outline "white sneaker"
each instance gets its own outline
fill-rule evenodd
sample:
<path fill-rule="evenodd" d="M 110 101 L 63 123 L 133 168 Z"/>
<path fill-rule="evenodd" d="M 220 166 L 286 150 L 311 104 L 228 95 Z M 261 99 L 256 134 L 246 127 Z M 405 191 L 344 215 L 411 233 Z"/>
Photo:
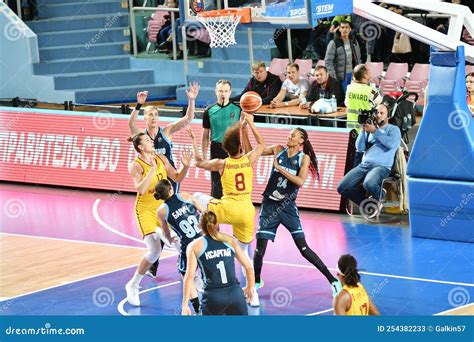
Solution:
<path fill-rule="evenodd" d="M 127 283 L 125 287 L 127 296 L 127 300 L 131 306 L 140 306 L 139 291 L 139 286 L 135 285 L 134 285 L 129 282 L 130 283 Z"/>
<path fill-rule="evenodd" d="M 253 291 L 253 296 L 252 300 L 250 304 L 250 306 L 255 307 L 261 306 L 260 305 L 259 296 L 257 290 L 255 288 L 251 291 Z"/>

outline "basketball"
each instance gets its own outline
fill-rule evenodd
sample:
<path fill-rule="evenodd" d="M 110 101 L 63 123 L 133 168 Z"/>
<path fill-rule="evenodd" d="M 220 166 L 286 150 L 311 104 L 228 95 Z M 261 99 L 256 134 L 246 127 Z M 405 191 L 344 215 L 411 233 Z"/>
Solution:
<path fill-rule="evenodd" d="M 249 91 L 242 95 L 241 99 L 240 100 L 240 106 L 244 112 L 250 113 L 254 113 L 255 112 L 261 107 L 262 103 L 262 99 L 260 95 L 256 92 L 252 91 Z"/>

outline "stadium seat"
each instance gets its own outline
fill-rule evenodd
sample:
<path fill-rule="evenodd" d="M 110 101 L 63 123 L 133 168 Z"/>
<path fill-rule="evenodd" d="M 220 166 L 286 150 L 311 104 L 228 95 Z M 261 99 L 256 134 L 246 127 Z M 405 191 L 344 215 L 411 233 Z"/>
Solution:
<path fill-rule="evenodd" d="M 382 95 L 386 95 L 390 92 L 399 90 L 404 87 L 405 78 L 408 72 L 408 63 L 390 63 L 383 80 L 381 80 L 380 84 Z"/>
<path fill-rule="evenodd" d="M 418 94 L 418 98 L 417 105 L 424 105 L 424 94 L 428 81 L 430 66 L 429 64 L 418 64 L 418 63 L 414 65 L 409 78 L 405 83 L 405 89 L 410 92 L 415 92 Z"/>
<path fill-rule="evenodd" d="M 296 59 L 295 62 L 299 66 L 299 70 L 300 76 L 301 76 L 307 79 L 312 75 L 312 60 L 310 59 Z"/>
<path fill-rule="evenodd" d="M 380 85 L 380 82 L 382 78 L 383 69 L 384 67 L 383 62 L 369 62 L 365 64 L 367 69 L 370 70 L 371 76 L 372 76 L 371 80 L 378 86 Z"/>
<path fill-rule="evenodd" d="M 286 78 L 286 68 L 289 63 L 289 59 L 285 59 L 273 58 L 269 67 L 268 71 L 277 76 L 279 76 L 282 81 L 283 82 Z"/>

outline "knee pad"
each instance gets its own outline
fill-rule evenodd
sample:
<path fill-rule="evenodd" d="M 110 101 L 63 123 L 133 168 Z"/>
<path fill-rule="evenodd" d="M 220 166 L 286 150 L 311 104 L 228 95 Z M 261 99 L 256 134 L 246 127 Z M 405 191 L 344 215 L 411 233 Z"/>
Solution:
<path fill-rule="evenodd" d="M 155 237 L 155 233 L 150 235 L 145 236 L 145 242 L 147 246 L 147 252 L 145 255 L 146 260 L 150 263 L 153 263 L 157 261 L 160 255 L 162 250 L 161 246 L 160 239 Z"/>

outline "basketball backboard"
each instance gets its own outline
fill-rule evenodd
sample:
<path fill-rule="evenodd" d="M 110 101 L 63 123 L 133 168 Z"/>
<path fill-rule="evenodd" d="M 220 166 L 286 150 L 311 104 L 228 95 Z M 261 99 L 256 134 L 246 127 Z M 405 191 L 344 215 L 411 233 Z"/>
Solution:
<path fill-rule="evenodd" d="M 316 27 L 318 19 L 352 13 L 352 0 L 184 0 L 180 9 L 187 21 L 195 21 L 197 12 L 220 9 L 240 7 L 250 7 L 252 10 L 252 23 L 267 24 L 271 26 L 304 27 Z"/>

